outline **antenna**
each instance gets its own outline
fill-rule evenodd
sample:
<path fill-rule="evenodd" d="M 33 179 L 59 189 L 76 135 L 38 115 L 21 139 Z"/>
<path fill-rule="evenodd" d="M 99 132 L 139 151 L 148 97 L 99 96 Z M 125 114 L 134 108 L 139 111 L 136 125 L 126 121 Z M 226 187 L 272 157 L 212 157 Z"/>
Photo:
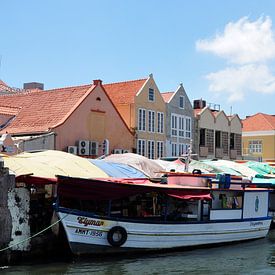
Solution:
<path fill-rule="evenodd" d="M 230 116 L 232 116 L 232 106 L 230 106 Z"/>

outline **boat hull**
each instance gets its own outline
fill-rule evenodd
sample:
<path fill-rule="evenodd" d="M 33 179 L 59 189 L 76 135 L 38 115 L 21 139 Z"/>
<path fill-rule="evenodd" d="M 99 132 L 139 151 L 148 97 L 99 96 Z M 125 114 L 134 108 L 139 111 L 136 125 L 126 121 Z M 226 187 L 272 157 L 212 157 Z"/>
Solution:
<path fill-rule="evenodd" d="M 215 221 L 184 223 L 166 223 L 139 221 L 126 221 L 110 219 L 101 219 L 95 216 L 72 213 L 68 211 L 58 211 L 57 213 L 64 227 L 72 253 L 76 255 L 87 254 L 112 253 L 127 251 L 154 250 L 184 248 L 193 247 L 251 240 L 266 237 L 271 223 L 271 218 L 251 219 L 235 221 Z M 117 227 L 125 229 L 126 239 L 122 245 L 117 247 L 110 243 L 107 237 L 110 230 L 115 227 Z"/>

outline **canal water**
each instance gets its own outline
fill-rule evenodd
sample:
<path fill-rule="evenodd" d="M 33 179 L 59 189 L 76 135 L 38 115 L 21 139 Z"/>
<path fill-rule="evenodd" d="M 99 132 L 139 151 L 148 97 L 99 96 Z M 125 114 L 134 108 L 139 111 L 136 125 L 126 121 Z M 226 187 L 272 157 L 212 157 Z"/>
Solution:
<path fill-rule="evenodd" d="M 30 264 L 14 266 L 6 266 L 0 267 L 0 274 L 18 275 L 33 274 L 100 274 L 104 275 L 115 274 L 119 275 L 124 274 L 231 274 L 275 274 L 275 229 L 269 232 L 268 238 L 236 244 L 210 248 L 197 249 L 186 251 L 132 256 L 128 257 L 124 256 L 118 256 L 110 258 L 93 258 L 63 261 L 59 260 L 48 262 L 33 262 Z"/>

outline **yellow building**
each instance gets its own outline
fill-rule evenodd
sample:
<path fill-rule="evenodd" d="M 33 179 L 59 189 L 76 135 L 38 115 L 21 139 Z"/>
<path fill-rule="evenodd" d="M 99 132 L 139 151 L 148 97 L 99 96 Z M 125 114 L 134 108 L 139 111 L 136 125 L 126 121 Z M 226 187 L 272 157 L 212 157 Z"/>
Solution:
<path fill-rule="evenodd" d="M 152 159 L 161 157 L 166 155 L 165 148 L 166 137 L 165 126 L 166 108 L 165 103 L 155 82 L 151 73 L 148 78 L 136 80 L 114 83 L 104 85 L 104 88 L 127 125 L 135 134 L 136 144 L 136 153 L 140 154 Z"/>
<path fill-rule="evenodd" d="M 242 139 L 243 144 L 242 145 L 244 158 L 252 158 L 264 161 L 269 160 L 275 160 L 275 116 L 261 113 L 257 113 L 256 115 L 250 116 L 243 120 Z"/>

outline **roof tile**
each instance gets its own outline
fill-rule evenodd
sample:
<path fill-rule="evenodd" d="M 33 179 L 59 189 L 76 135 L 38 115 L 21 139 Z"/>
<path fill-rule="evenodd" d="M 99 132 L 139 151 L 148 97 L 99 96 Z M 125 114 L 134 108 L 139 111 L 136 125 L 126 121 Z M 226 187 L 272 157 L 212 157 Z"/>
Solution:
<path fill-rule="evenodd" d="M 255 131 L 262 131 L 275 130 L 275 115 L 270 115 L 262 113 L 258 113 L 254 115 L 246 118 L 247 119 L 242 120 L 243 126 L 243 130 L 244 132 Z"/>

